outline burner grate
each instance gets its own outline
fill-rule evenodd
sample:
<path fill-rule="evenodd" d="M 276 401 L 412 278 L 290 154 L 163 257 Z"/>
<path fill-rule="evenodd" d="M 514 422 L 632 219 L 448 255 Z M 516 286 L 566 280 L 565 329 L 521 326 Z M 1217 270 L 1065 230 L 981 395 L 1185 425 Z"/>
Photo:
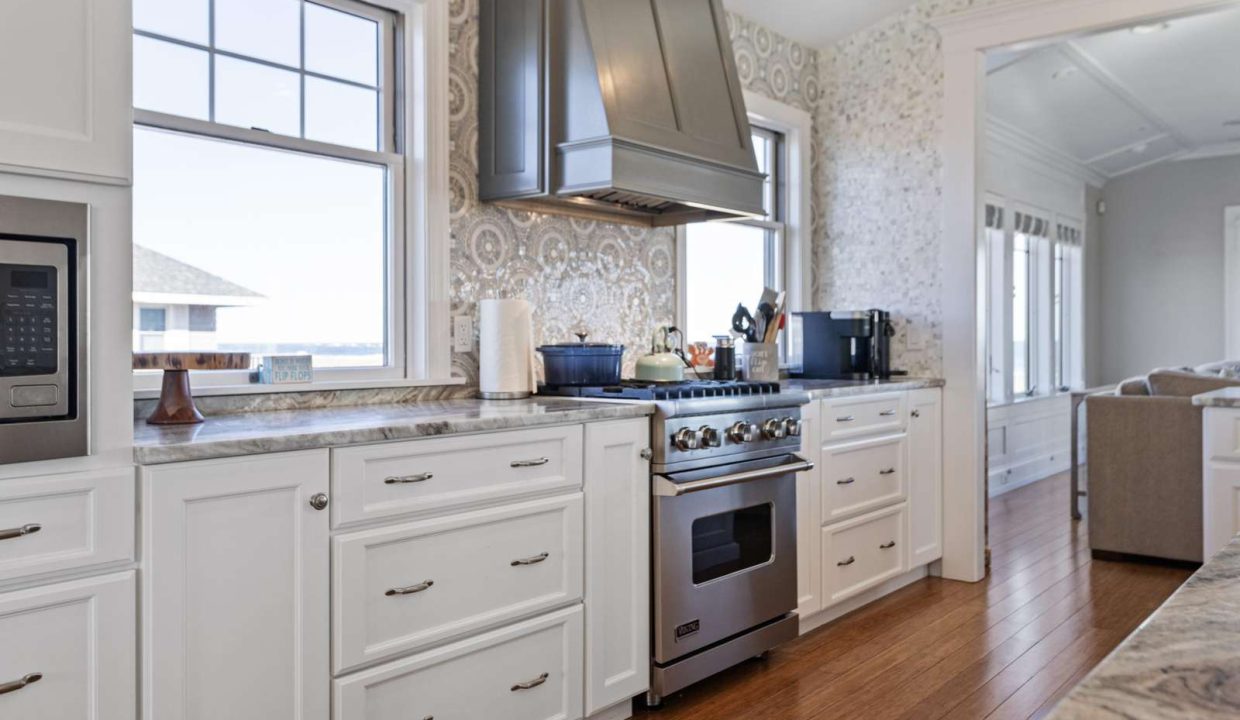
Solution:
<path fill-rule="evenodd" d="M 731 397 L 778 394 L 781 386 L 776 382 L 724 381 L 708 380 L 664 383 L 633 380 L 624 380 L 619 385 L 607 386 L 539 386 L 539 394 L 604 399 L 639 400 L 672 400 Z"/>

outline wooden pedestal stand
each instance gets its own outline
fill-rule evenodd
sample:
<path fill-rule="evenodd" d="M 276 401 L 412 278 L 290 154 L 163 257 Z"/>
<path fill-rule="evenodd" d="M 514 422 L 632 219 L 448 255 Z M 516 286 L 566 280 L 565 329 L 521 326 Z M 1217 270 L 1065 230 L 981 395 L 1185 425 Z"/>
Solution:
<path fill-rule="evenodd" d="M 133 369 L 159 369 L 164 371 L 160 398 L 154 410 L 147 420 L 149 424 L 162 425 L 201 424 L 205 419 L 195 406 L 190 387 L 189 370 L 244 370 L 250 367 L 250 357 L 249 353 L 178 352 L 133 353 Z"/>

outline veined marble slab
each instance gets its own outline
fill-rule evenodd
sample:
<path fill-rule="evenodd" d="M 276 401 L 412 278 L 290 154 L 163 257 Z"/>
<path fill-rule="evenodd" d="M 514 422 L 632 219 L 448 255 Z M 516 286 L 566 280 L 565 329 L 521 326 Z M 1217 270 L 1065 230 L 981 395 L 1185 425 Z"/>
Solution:
<path fill-rule="evenodd" d="M 538 397 L 524 400 L 498 401 L 459 399 L 398 404 L 337 407 L 217 415 L 196 426 L 152 426 L 141 420 L 135 422 L 134 455 L 136 463 L 145 465 L 411 439 L 452 434 L 484 432 L 561 424 L 568 424 L 648 416 L 654 412 L 654 404 L 635 402 L 621 403 Z"/>
<path fill-rule="evenodd" d="M 1240 387 L 1229 387 L 1202 394 L 1193 396 L 1192 401 L 1194 405 L 1205 407 L 1232 408 L 1240 408 Z"/>
<path fill-rule="evenodd" d="M 1193 575 L 1177 592 L 1058 704 L 1051 717 L 1060 720 L 1084 720 L 1105 719 L 1156 720 L 1240 718 L 1240 539 L 1235 539 Z"/>
<path fill-rule="evenodd" d="M 887 380 L 827 380 L 791 379 L 780 382 L 783 388 L 808 392 L 813 399 L 832 397 L 841 397 L 942 387 L 946 384 L 942 378 L 926 378 L 900 377 Z"/>

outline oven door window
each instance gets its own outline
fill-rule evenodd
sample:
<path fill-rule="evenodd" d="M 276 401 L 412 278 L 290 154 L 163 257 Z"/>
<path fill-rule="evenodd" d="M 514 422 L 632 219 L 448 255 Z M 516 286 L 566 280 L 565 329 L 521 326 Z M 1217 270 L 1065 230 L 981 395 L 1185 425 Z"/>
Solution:
<path fill-rule="evenodd" d="M 695 586 L 770 562 L 773 556 L 773 506 L 768 503 L 695 519 L 692 525 L 692 579 Z"/>

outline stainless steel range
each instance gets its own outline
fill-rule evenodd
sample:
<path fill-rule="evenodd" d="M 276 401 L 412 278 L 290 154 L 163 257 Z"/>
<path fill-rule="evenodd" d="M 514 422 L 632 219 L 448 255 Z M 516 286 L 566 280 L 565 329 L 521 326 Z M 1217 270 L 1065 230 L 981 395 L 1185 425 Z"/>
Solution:
<path fill-rule="evenodd" d="M 778 383 L 708 382 L 666 384 L 629 383 L 612 388 L 558 390 L 561 394 L 654 401 L 658 410 L 652 421 L 652 530 L 653 574 L 652 674 L 647 703 L 658 706 L 667 695 L 751 657 L 756 656 L 797 635 L 796 474 L 814 466 L 796 454 L 800 447 L 801 406 L 810 400 L 805 393 L 780 392 Z"/>

